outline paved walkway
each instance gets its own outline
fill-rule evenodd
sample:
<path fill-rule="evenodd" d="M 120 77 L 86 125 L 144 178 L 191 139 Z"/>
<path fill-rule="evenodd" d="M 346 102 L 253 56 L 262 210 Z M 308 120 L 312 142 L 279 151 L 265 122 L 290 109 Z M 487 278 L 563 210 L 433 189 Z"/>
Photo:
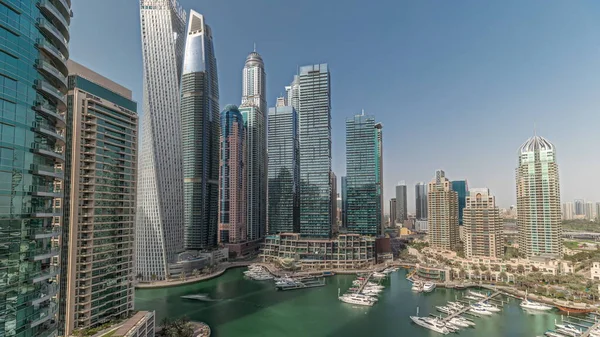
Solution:
<path fill-rule="evenodd" d="M 255 263 L 254 261 L 243 261 L 241 262 L 226 262 L 219 265 L 217 271 L 207 275 L 200 275 L 196 277 L 189 277 L 184 280 L 176 279 L 171 280 L 157 281 L 149 283 L 139 283 L 134 287 L 141 289 L 156 288 L 177 286 L 181 285 L 194 283 L 214 278 L 219 276 L 223 274 L 227 269 L 246 266 Z"/>

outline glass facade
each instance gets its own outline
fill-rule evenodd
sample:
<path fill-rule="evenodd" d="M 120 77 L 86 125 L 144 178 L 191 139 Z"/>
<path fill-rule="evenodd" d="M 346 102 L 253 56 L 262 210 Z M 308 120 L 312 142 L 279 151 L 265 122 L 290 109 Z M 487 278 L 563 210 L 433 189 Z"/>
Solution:
<path fill-rule="evenodd" d="M 348 207 L 347 212 L 347 229 L 349 233 L 375 236 L 380 233 L 382 207 L 380 186 L 381 182 L 380 168 L 381 154 L 379 150 L 380 137 L 379 135 L 380 129 L 373 116 L 357 115 L 352 118 L 346 120 L 346 170 Z"/>
<path fill-rule="evenodd" d="M 422 182 L 420 182 L 415 185 L 415 193 L 416 213 L 415 215 L 417 220 L 422 220 L 428 218 L 427 193 L 427 185 Z"/>
<path fill-rule="evenodd" d="M 246 240 L 246 167 L 245 163 L 246 155 L 246 136 L 243 118 L 237 107 L 229 104 L 221 114 L 221 124 L 219 178 L 219 228 L 218 239 L 219 243 L 238 243 Z"/>
<path fill-rule="evenodd" d="M 183 162 L 184 190 L 184 249 L 189 250 L 203 250 L 216 248 L 218 239 L 218 215 L 220 119 L 217 68 L 213 47 L 211 28 L 205 24 L 204 17 L 198 13 L 191 11 L 189 22 L 184 62 L 184 69 L 181 82 L 181 107 Z"/>
<path fill-rule="evenodd" d="M 79 329 L 94 327 L 116 318 L 124 318 L 133 311 L 133 262 L 137 166 L 137 108 L 130 91 L 69 60 L 68 124 L 66 131 L 68 141 L 66 151 L 68 159 L 65 169 L 64 225 L 62 234 L 61 293 L 68 294 L 60 298 L 61 329 L 69 336 Z M 110 85 L 121 93 L 114 92 L 102 85 Z M 94 83 L 92 79 L 100 79 L 99 84 Z"/>
<path fill-rule="evenodd" d="M 396 192 L 396 212 L 395 217 L 397 222 L 402 223 L 406 220 L 408 220 L 407 197 L 407 188 L 405 184 L 400 184 L 396 186 L 395 194 Z"/>
<path fill-rule="evenodd" d="M 65 119 L 67 83 L 67 67 L 70 15 L 70 0 L 51 0 L 29 1 L 8 0 L 0 2 L 0 336 L 44 337 L 57 335 L 57 303 L 62 206 L 65 152 Z"/>
<path fill-rule="evenodd" d="M 341 187 L 342 209 L 342 226 L 343 228 L 347 228 L 347 211 L 348 205 L 347 186 L 347 177 L 342 175 L 341 180 Z"/>
<path fill-rule="evenodd" d="M 268 121 L 268 189 L 269 193 L 268 204 L 268 217 L 269 221 L 268 230 L 269 234 L 299 232 L 299 208 L 298 181 L 299 177 L 297 115 L 295 109 L 291 106 L 269 108 Z"/>
<path fill-rule="evenodd" d="M 304 237 L 323 238 L 330 238 L 332 233 L 331 222 L 331 181 L 330 177 L 331 167 L 331 110 L 330 87 L 330 74 L 326 63 L 300 67 L 299 82 L 299 105 L 298 109 L 299 131 L 300 188 L 300 232 Z"/>
<path fill-rule="evenodd" d="M 458 207 L 459 221 L 459 225 L 463 225 L 463 212 L 466 205 L 466 199 L 468 195 L 468 185 L 466 180 L 459 180 L 455 181 L 452 181 L 451 185 L 453 191 L 457 192 L 458 198 Z"/>

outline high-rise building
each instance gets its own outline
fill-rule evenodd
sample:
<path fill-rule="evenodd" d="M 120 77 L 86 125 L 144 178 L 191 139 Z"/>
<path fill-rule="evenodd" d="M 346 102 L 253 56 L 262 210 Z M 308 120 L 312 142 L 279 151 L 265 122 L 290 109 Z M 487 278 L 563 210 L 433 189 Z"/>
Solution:
<path fill-rule="evenodd" d="M 219 168 L 219 193 L 218 212 L 219 216 L 218 229 L 218 243 L 238 243 L 246 241 L 247 232 L 246 221 L 246 182 L 247 178 L 245 161 L 246 157 L 246 136 L 243 118 L 236 105 L 227 105 L 221 115 L 220 157 Z"/>
<path fill-rule="evenodd" d="M 0 110 L 2 118 L 0 125 L 0 288 L 0 336 L 57 336 L 57 281 L 60 249 L 59 242 L 62 220 L 62 206 L 65 153 L 65 121 L 67 82 L 67 68 L 70 15 L 70 1 L 1 1 L 0 6 L 0 25 L 2 29 L 0 40 Z"/>
<path fill-rule="evenodd" d="M 347 177 L 342 175 L 341 180 L 341 188 L 342 210 L 342 226 L 343 228 L 347 228 L 347 218 L 348 200 L 347 189 L 348 191 Z"/>
<path fill-rule="evenodd" d="M 267 171 L 268 159 L 267 155 L 266 90 L 266 76 L 262 57 L 255 51 L 248 55 L 243 70 L 242 104 L 239 109 L 244 119 L 247 132 L 247 158 L 246 162 L 247 168 L 247 232 L 248 240 L 254 241 L 262 238 L 266 235 L 267 212 L 267 193 L 268 175 Z"/>
<path fill-rule="evenodd" d="M 380 154 L 378 148 L 378 134 L 380 124 L 376 122 L 373 116 L 360 114 L 346 120 L 346 158 L 348 209 L 348 224 L 347 229 L 349 233 L 375 236 L 381 233 L 382 211 L 381 196 Z"/>
<path fill-rule="evenodd" d="M 574 204 L 573 202 L 566 202 L 568 203 L 563 203 L 562 208 L 562 219 L 565 220 L 571 220 L 575 218 L 574 215 L 575 215 Z"/>
<path fill-rule="evenodd" d="M 304 237 L 321 238 L 330 238 L 332 233 L 331 222 L 331 181 L 330 177 L 331 167 L 331 111 L 330 88 L 330 75 L 327 64 L 317 64 L 300 67 L 299 82 L 298 116 L 299 122 L 299 149 L 300 171 L 300 232 Z"/>
<path fill-rule="evenodd" d="M 384 193 L 383 188 L 383 133 L 382 131 L 383 127 L 382 123 L 377 123 L 375 126 L 376 156 L 377 188 L 377 192 L 379 195 L 379 207 L 380 229 L 378 235 L 383 236 L 385 231 L 384 204 L 383 193 Z"/>
<path fill-rule="evenodd" d="M 458 213 L 458 196 L 456 192 L 452 190 L 451 183 L 445 176 L 445 171 L 438 170 L 434 179 L 428 185 L 427 203 L 428 211 L 428 237 L 430 246 L 434 248 L 448 250 L 456 250 L 459 240 Z"/>
<path fill-rule="evenodd" d="M 299 108 L 300 87 L 300 83 L 299 76 L 295 75 L 293 80 L 291 84 L 290 85 L 285 87 L 286 93 L 286 105 L 292 106 L 297 112 Z"/>
<path fill-rule="evenodd" d="M 459 224 L 459 225 L 463 225 L 463 210 L 466 206 L 466 199 L 469 194 L 468 184 L 466 180 L 457 180 L 451 182 L 452 188 L 456 193 L 457 191 L 458 199 Z"/>
<path fill-rule="evenodd" d="M 427 185 L 422 182 L 420 182 L 415 185 L 415 200 L 416 208 L 415 219 L 420 220 L 427 219 L 428 215 L 427 196 Z"/>
<path fill-rule="evenodd" d="M 404 223 L 405 220 L 408 220 L 407 196 L 407 188 L 405 183 L 402 181 L 397 184 L 395 191 L 396 195 L 395 201 L 396 199 L 396 212 L 395 216 L 396 222 L 400 223 Z"/>
<path fill-rule="evenodd" d="M 562 256 L 563 254 L 560 195 L 558 168 L 556 161 L 556 151 L 554 145 L 542 137 L 536 135 L 525 142 L 519 149 L 519 160 L 516 172 L 517 212 L 517 226 L 519 234 L 519 251 L 527 257 L 539 255 L 552 256 Z"/>
<path fill-rule="evenodd" d="M 586 202 L 585 205 L 584 214 L 585 212 L 585 219 L 590 221 L 595 219 L 595 215 L 594 213 L 595 209 L 594 208 L 594 204 L 591 202 Z"/>
<path fill-rule="evenodd" d="M 269 108 L 268 121 L 268 233 L 271 234 L 299 232 L 299 186 L 298 133 L 297 114 L 295 109 L 291 106 Z"/>
<path fill-rule="evenodd" d="M 68 61 L 69 82 L 67 121 L 67 137 L 64 193 L 64 228 L 61 246 L 66 254 L 61 266 L 61 282 L 60 313 L 65 335 L 71 336 L 75 329 L 84 329 L 97 326 L 113 319 L 127 317 L 133 310 L 133 290 L 134 236 L 136 203 L 137 155 L 138 126 L 137 105 L 132 99 L 131 91 L 92 71 L 74 62 Z M 102 301 L 95 301 L 90 298 L 102 298 Z"/>
<path fill-rule="evenodd" d="M 574 202 L 575 211 L 575 215 L 585 215 L 585 201 L 582 199 L 575 199 Z"/>
<path fill-rule="evenodd" d="M 389 212 L 390 216 L 390 220 L 389 222 L 390 226 L 395 226 L 395 225 L 397 221 L 397 198 L 394 198 L 390 199 L 390 210 Z"/>
<path fill-rule="evenodd" d="M 218 231 L 219 165 L 220 123 L 219 98 L 217 67 L 213 46 L 212 29 L 206 24 L 204 16 L 192 10 L 189 15 L 185 53 L 181 83 L 181 127 L 183 161 L 184 211 L 184 249 L 190 251 L 213 249 L 217 247 Z"/>
<path fill-rule="evenodd" d="M 489 193 L 487 188 L 472 189 L 466 199 L 463 227 L 464 233 L 464 250 L 466 258 L 479 257 L 484 257 L 499 258 L 503 256 L 503 248 L 504 244 L 503 233 L 503 221 L 500 215 L 499 209 L 495 203 L 495 197 Z"/>
<path fill-rule="evenodd" d="M 337 234 L 339 231 L 339 229 L 337 225 L 337 177 L 333 171 L 331 173 L 331 187 L 332 185 L 331 192 L 331 222 L 332 230 L 333 234 Z"/>
<path fill-rule="evenodd" d="M 180 83 L 184 53 L 186 13 L 180 8 L 175 0 L 140 0 L 142 42 L 143 70 L 144 77 L 143 86 L 144 94 L 141 143 L 138 170 L 138 187 L 135 238 L 136 245 L 135 262 L 136 275 L 140 275 L 145 282 L 153 279 L 162 280 L 168 276 L 168 264 L 176 261 L 177 254 L 183 250 L 184 228 L 183 180 L 181 150 L 181 137 L 177 137 L 181 129 L 179 104 L 180 100 Z"/>
<path fill-rule="evenodd" d="M 595 215 L 596 215 L 595 219 L 596 221 L 600 221 L 600 202 L 596 202 L 595 207 Z"/>

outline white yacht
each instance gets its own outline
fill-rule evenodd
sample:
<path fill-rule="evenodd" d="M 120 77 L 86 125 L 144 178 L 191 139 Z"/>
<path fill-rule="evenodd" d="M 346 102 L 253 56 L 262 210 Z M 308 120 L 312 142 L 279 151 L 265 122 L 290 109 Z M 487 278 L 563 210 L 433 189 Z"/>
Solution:
<path fill-rule="evenodd" d="M 367 285 L 369 287 L 377 288 L 380 289 L 384 289 L 385 287 L 372 282 L 368 282 Z"/>
<path fill-rule="evenodd" d="M 423 291 L 423 286 L 421 282 L 414 282 L 412 287 L 411 289 L 412 291 L 421 292 Z"/>
<path fill-rule="evenodd" d="M 345 294 L 347 295 L 340 296 L 339 299 L 344 302 L 346 303 L 359 305 L 368 306 L 373 306 L 373 305 L 376 301 L 371 298 L 367 296 L 363 296 L 356 294 Z"/>
<path fill-rule="evenodd" d="M 473 300 L 479 301 L 481 299 L 479 298 L 471 295 L 467 295 L 463 297 L 466 299 Z"/>
<path fill-rule="evenodd" d="M 481 298 L 487 298 L 487 295 L 484 294 L 480 292 L 469 290 L 468 293 L 469 295 Z"/>
<path fill-rule="evenodd" d="M 554 308 L 553 307 L 542 303 L 530 301 L 527 298 L 528 294 L 526 290 L 526 294 L 524 300 L 521 302 L 520 306 L 525 309 L 535 310 L 540 311 L 546 311 L 551 310 Z"/>
<path fill-rule="evenodd" d="M 439 311 L 443 313 L 450 314 L 454 313 L 452 312 L 454 311 L 450 308 L 445 306 L 436 306 L 435 308 Z"/>
<path fill-rule="evenodd" d="M 410 316 L 410 319 L 417 324 L 421 326 L 431 330 L 445 335 L 449 333 L 450 332 L 448 328 L 442 323 L 437 320 L 437 319 L 426 317 Z"/>
<path fill-rule="evenodd" d="M 470 324 L 459 317 L 454 317 L 448 321 L 450 322 L 450 323 L 459 327 L 468 327 L 472 326 Z"/>
<path fill-rule="evenodd" d="M 436 287 L 436 284 L 431 282 L 426 282 L 423 286 L 423 291 L 428 293 L 433 291 Z"/>
<path fill-rule="evenodd" d="M 485 309 L 492 312 L 500 312 L 501 310 L 497 307 L 491 304 L 484 302 L 479 303 L 479 305 Z"/>
<path fill-rule="evenodd" d="M 469 310 L 469 311 L 474 313 L 477 314 L 489 316 L 493 313 L 479 306 L 474 305 L 473 304 Z"/>
<path fill-rule="evenodd" d="M 459 310 L 465 307 L 464 306 L 464 305 L 459 302 L 448 302 L 447 306 L 451 308 L 455 308 L 455 309 Z"/>

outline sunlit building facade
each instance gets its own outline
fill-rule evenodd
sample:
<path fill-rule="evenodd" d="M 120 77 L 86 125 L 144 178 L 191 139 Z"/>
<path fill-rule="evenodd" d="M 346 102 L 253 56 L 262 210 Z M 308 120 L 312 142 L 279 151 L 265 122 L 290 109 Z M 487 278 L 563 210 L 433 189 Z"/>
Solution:
<path fill-rule="evenodd" d="M 427 233 L 430 246 L 437 249 L 450 250 L 456 250 L 459 242 L 458 211 L 458 195 L 452 188 L 451 183 L 445 176 L 445 171 L 438 170 L 434 179 L 428 185 L 427 203 L 428 205 L 428 229 Z"/>
<path fill-rule="evenodd" d="M 503 223 L 499 210 L 495 203 L 495 197 L 491 194 L 487 188 L 471 189 L 465 201 L 463 229 L 464 227 L 464 252 L 466 258 L 478 257 L 501 258 L 504 250 Z"/>

